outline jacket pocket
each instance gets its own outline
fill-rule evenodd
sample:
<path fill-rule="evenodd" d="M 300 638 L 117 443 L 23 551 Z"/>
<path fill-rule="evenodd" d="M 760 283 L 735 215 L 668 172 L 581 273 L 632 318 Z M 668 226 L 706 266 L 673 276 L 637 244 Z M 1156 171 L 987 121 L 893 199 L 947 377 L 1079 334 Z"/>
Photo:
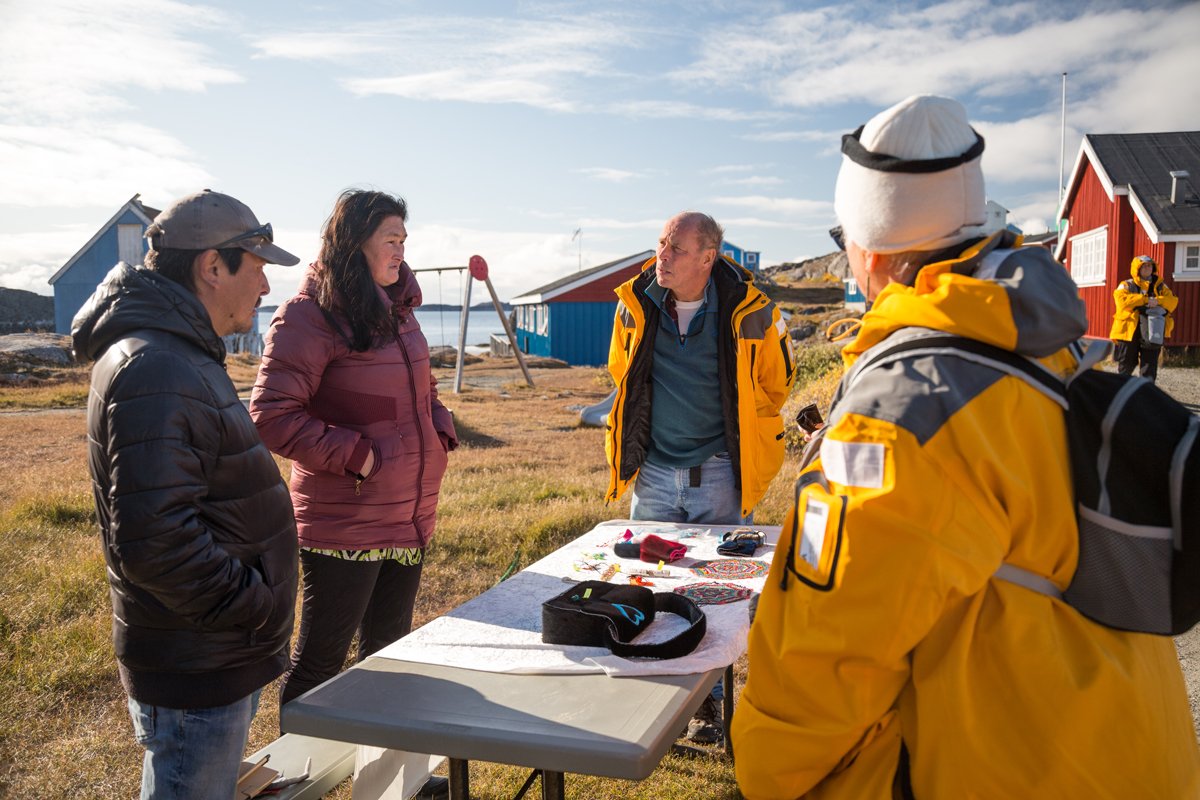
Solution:
<path fill-rule="evenodd" d="M 765 490 L 782 465 L 784 457 L 784 423 L 781 415 L 764 416 L 756 417 L 755 434 L 753 445 L 753 451 L 748 453 L 744 447 L 741 455 L 742 459 L 750 458 L 749 462 L 753 469 L 753 481 L 761 491 Z"/>

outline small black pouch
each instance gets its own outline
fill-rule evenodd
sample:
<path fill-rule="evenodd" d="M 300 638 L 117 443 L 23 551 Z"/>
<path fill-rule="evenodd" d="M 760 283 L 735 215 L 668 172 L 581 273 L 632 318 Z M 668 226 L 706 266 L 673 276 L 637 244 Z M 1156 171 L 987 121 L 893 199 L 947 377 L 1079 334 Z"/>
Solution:
<path fill-rule="evenodd" d="M 620 656 L 663 659 L 680 657 L 692 652 L 704 637 L 706 630 L 706 618 L 702 610 L 690 599 L 674 593 L 655 593 L 644 587 L 629 585 L 610 584 L 602 581 L 584 581 L 542 604 L 542 641 L 546 643 L 603 647 Z M 675 613 L 689 620 L 690 626 L 672 639 L 659 643 L 638 645 L 629 643 L 653 622 L 657 612 Z"/>

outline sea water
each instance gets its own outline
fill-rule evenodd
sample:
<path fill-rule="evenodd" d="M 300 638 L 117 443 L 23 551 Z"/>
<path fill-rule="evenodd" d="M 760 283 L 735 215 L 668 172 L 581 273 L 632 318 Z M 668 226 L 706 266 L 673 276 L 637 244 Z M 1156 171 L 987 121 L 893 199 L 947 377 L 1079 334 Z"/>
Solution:
<path fill-rule="evenodd" d="M 444 346 L 457 347 L 460 324 L 460 308 L 451 308 L 443 310 L 419 308 L 415 314 L 430 347 Z M 494 307 L 489 306 L 485 308 L 472 308 L 469 313 L 466 340 L 467 347 L 487 347 L 491 335 L 504 336 L 503 325 Z M 259 333 L 266 336 L 274 310 L 264 310 L 259 311 L 258 327 Z"/>

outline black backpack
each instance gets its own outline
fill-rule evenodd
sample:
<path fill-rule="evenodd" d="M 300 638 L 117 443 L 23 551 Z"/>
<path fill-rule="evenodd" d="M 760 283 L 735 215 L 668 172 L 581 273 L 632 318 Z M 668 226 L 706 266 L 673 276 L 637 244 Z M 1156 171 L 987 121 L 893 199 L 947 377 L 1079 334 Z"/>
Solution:
<path fill-rule="evenodd" d="M 1039 363 L 995 346 L 957 336 L 941 334 L 910 339 L 870 354 L 866 370 L 886 361 L 934 354 L 964 358 L 1024 380 L 1065 408 L 1079 539 L 1079 563 L 1068 589 L 1061 593 L 1048 579 L 1006 563 L 995 576 L 1059 598 L 1096 622 L 1121 630 L 1169 635 L 1187 632 L 1200 617 L 1200 418 L 1145 378 L 1119 375 L 1091 368 L 1108 355 L 1109 343 L 1098 339 L 1078 349 L 1080 369 L 1065 383 Z"/>

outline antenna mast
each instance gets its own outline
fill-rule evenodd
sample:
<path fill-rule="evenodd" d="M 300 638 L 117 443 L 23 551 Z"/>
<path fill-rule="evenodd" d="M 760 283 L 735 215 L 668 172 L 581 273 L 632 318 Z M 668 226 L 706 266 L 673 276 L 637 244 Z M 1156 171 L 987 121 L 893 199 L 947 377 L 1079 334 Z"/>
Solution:
<path fill-rule="evenodd" d="M 1060 213 L 1065 191 L 1065 179 L 1064 175 L 1065 161 L 1066 112 L 1066 104 L 1067 72 L 1062 72 L 1061 124 L 1060 147 L 1060 171 L 1058 192 L 1059 206 Z"/>

